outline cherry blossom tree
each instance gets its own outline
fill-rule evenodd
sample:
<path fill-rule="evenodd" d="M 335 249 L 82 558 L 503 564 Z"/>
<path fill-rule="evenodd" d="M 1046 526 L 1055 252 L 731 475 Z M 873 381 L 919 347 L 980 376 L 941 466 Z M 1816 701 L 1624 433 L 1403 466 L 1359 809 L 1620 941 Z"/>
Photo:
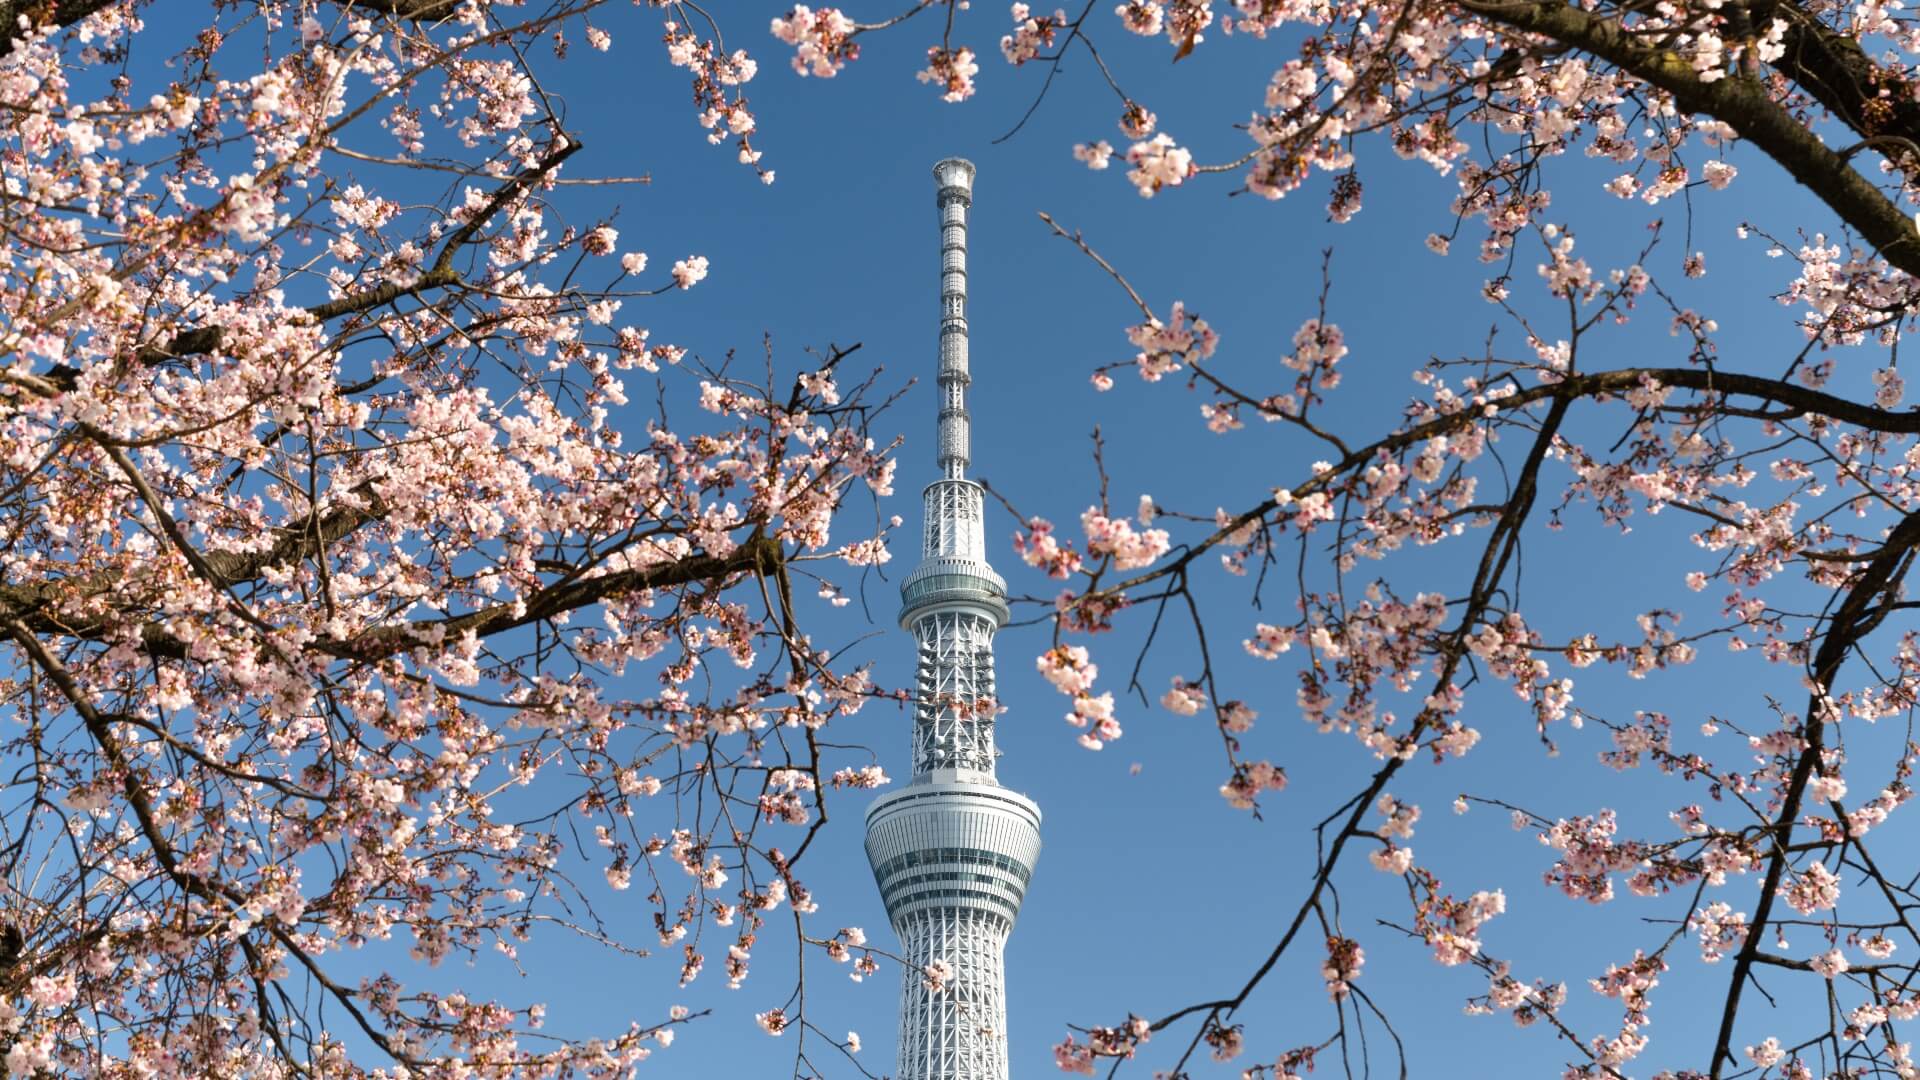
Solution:
<path fill-rule="evenodd" d="M 857 345 L 801 359 L 705 363 L 635 321 L 645 302 L 700 285 L 709 259 L 639 251 L 607 221 L 570 221 L 556 200 L 569 184 L 623 183 L 590 170 L 529 57 L 612 45 L 589 0 L 525 8 L 439 0 L 221 4 L 201 12 L 157 81 L 125 63 L 150 6 L 134 2 L 9 3 L 0 72 L 5 252 L 0 271 L 0 509 L 7 783 L 0 819 L 0 1072 L 7 1076 L 622 1076 L 691 1017 L 680 1009 L 602 1033 L 543 1029 L 543 1006 L 426 974 L 447 957 L 515 953 L 538 935 L 575 935 L 614 951 L 667 950 L 684 983 L 717 951 L 732 982 L 746 978 L 757 931 L 784 908 L 802 945 L 873 970 L 859 930 L 809 932 L 799 920 L 814 907 L 798 871 L 831 789 L 884 783 L 871 755 L 825 748 L 817 732 L 876 693 L 863 670 L 828 667 L 798 622 L 805 604 L 838 597 L 823 571 L 884 561 L 889 524 L 832 532 L 842 503 L 890 489 L 893 447 L 867 435 L 886 396 L 841 366 Z M 646 11 L 697 100 L 687 125 L 763 176 L 744 90 L 755 66 L 689 4 Z M 646 894 L 653 925 L 603 923 L 579 866 Z"/>
<path fill-rule="evenodd" d="M 929 12 L 947 19 L 922 75 L 953 100 L 983 77 L 965 40 L 997 33 L 1007 63 L 1045 69 L 1032 88 L 1037 107 L 1073 58 L 1114 91 L 1125 150 L 1097 137 L 1071 149 L 1096 174 L 1124 161 L 1126 180 L 1148 199 L 1227 191 L 1273 200 L 1323 197 L 1330 218 L 1363 227 L 1360 161 L 1372 137 L 1439 174 L 1454 227 L 1426 238 L 1435 254 L 1473 240 L 1504 332 L 1481 348 L 1411 369 L 1418 390 L 1387 426 L 1352 431 L 1332 409 L 1348 355 L 1334 290 L 1296 314 L 1291 341 L 1242 343 L 1247 353 L 1280 354 L 1286 377 L 1261 382 L 1197 312 L 1206 297 L 1146 298 L 1079 231 L 1046 219 L 1138 312 L 1125 334 L 1133 356 L 1090 373 L 1103 391 L 1124 373 L 1198 393 L 1200 422 L 1226 440 L 1306 438 L 1324 458 L 1277 484 L 1263 477 L 1236 507 L 1110 506 L 1107 469 L 1077 534 L 1034 515 L 1014 543 L 1025 563 L 1061 581 L 1041 670 L 1072 703 L 1066 719 L 1089 750 L 1121 739 L 1125 713 L 1104 683 L 1183 716 L 1212 716 L 1225 760 L 1220 796 L 1254 814 L 1282 799 L 1295 740 L 1254 725 L 1258 714 L 1297 713 L 1321 733 L 1351 735 L 1371 775 L 1319 823 L 1320 855 L 1307 882 L 1262 924 L 1262 956 L 1209 1001 L 1144 1003 L 1139 1016 L 1078 1029 L 1055 1049 L 1063 1070 L 1113 1075 L 1137 1057 L 1176 1077 L 1207 1056 L 1264 1080 L 1305 1076 L 1320 1055 L 1348 1056 L 1360 1020 L 1388 1022 L 1366 991 L 1365 949 L 1415 939 L 1442 965 L 1484 972 L 1468 1011 L 1507 1013 L 1566 1042 L 1567 1077 L 1625 1077 L 1646 1049 L 1655 987 L 1675 964 L 1719 965 L 1713 1023 L 1659 1077 L 1917 1075 L 1908 1031 L 1918 1013 L 1915 866 L 1885 822 L 1910 798 L 1917 648 L 1905 578 L 1920 549 L 1920 417 L 1906 407 L 1897 351 L 1920 303 L 1920 26 L 1898 6 L 1730 0 L 1380 0 L 1129 0 L 1047 13 L 1014 3 L 1010 23 L 925 2 L 884 23 L 798 9 L 774 30 L 821 76 L 820 55 L 850 60 L 858 35 Z M 1424 808 L 1400 795 L 1494 735 L 1475 726 L 1476 705 L 1517 694 L 1550 749 L 1579 725 L 1607 732 L 1606 765 L 1664 773 L 1669 826 L 1627 836 L 1605 790 L 1584 806 L 1532 808 L 1468 791 L 1452 807 L 1495 806 L 1552 851 L 1546 886 L 1578 900 L 1635 904 L 1651 928 L 1603 972 L 1539 971 L 1482 940 L 1520 881 L 1449 891 L 1411 843 Z M 1704 276 L 1699 252 L 1656 263 L 1664 200 L 1737 198 L 1739 168 L 1777 170 L 1814 198 L 1797 241 L 1742 227 L 1754 258 L 1788 257 L 1772 292 L 1798 312 L 1799 332 L 1766 354 L 1723 355 L 1718 315 L 1683 307 L 1655 266 Z M 1618 535 L 1657 513 L 1687 521 L 1691 564 L 1666 574 L 1673 601 L 1655 610 L 1564 613 L 1521 584 L 1523 538 L 1543 526 Z M 1247 137 L 1238 157 L 1204 163 L 1127 90 L 1130 56 L 1204 65 L 1226 35 L 1258 38 L 1273 56 L 1263 97 L 1222 103 L 1217 120 Z M 1643 206 L 1652 241 L 1633 263 L 1592 265 L 1552 195 L 1567 186 Z M 1713 716 L 1672 716 L 1661 695 L 1707 645 L 1742 653 L 1760 690 Z M 1318 1035 L 1249 1007 L 1250 997 L 1285 964 L 1319 971 L 1332 1006 Z M 1182 634 L 1199 665 L 1149 689 L 1144 656 L 1104 655 L 1094 634 L 1141 621 L 1151 642 Z M 1633 716 L 1600 715 L 1583 706 L 1572 673 L 1599 665 L 1645 681 Z M 1402 918 L 1351 926 L 1335 901 L 1342 884 L 1406 896 Z M 1623 364 L 1619 325 L 1652 318 L 1674 334 L 1671 357 Z M 1622 1008 L 1617 1027 L 1578 1031 L 1562 1008 L 1579 983 Z M 1276 666 L 1273 680 L 1231 683 L 1217 650 L 1239 648 Z M 1196 579 L 1241 574 L 1258 611 L 1206 600 Z M 1753 1011 L 1782 984 L 1806 987 L 1811 1008 Z M 1409 554 L 1434 545 L 1459 552 L 1449 576 Z M 1602 186 L 1582 157 L 1613 170 Z"/>
<path fill-rule="evenodd" d="M 801 950 L 870 974 L 884 954 L 815 905 L 799 870 L 834 790 L 883 784 L 872 757 L 820 733 L 886 689 L 811 644 L 804 612 L 845 598 L 832 577 L 884 561 L 891 518 L 837 522 L 846 501 L 890 492 L 893 441 L 873 423 L 888 394 L 835 347 L 804 361 L 706 363 L 632 322 L 643 301 L 701 285 L 707 256 L 642 253 L 608 221 L 569 222 L 558 197 L 591 156 L 541 87 L 546 56 L 613 47 L 612 15 L 595 0 L 516 6 L 445 0 L 227 4 L 209 13 L 156 82 L 123 63 L 148 8 L 132 1 L 6 4 L 1 462 L 6 733 L 0 1053 L 7 1075 L 624 1075 L 690 1016 L 671 1013 L 594 1037 L 543 1031 L 543 1008 L 423 976 L 438 961 L 559 933 L 633 950 L 630 929 L 602 923 L 568 850 L 584 834 L 608 886 L 641 886 L 683 982 L 715 963 L 737 985 L 776 910 Z M 1358 152 L 1371 136 L 1438 173 L 1453 227 L 1426 240 L 1438 255 L 1473 237 L 1506 338 L 1414 369 L 1418 393 L 1377 430 L 1348 430 L 1332 408 L 1349 354 L 1333 285 L 1293 318 L 1276 383 L 1242 374 L 1197 297 L 1144 297 L 1077 227 L 1046 220 L 1137 312 L 1109 338 L 1128 359 L 1091 372 L 1195 390 L 1203 424 L 1222 439 L 1306 438 L 1324 460 L 1251 484 L 1238 506 L 1111 505 L 1104 466 L 1090 507 L 1030 508 L 1014 546 L 1055 635 L 1035 664 L 1067 698 L 1067 732 L 1090 750 L 1124 738 L 1121 693 L 1215 723 L 1226 804 L 1255 814 L 1288 797 L 1283 713 L 1355 742 L 1368 779 L 1325 816 L 1308 880 L 1259 925 L 1264 952 L 1215 997 L 1093 1019 L 1054 1050 L 1068 1071 L 1189 1070 L 1208 1056 L 1259 1080 L 1301 1077 L 1382 1014 L 1368 990 L 1367 951 L 1418 943 L 1442 966 L 1480 970 L 1471 1002 L 1565 1041 L 1569 1076 L 1626 1076 L 1642 1052 L 1660 975 L 1683 962 L 1725 973 L 1717 1022 L 1677 1077 L 1913 1074 L 1915 865 L 1873 834 L 1907 801 L 1919 652 L 1903 585 L 1919 544 L 1916 433 L 1895 361 L 1915 304 L 1920 153 L 1912 21 L 1891 5 L 1414 0 L 1333 4 L 1164 0 L 999 15 L 927 0 L 885 15 L 799 7 L 757 15 L 801 76 L 834 78 L 870 44 L 925 32 L 924 93 L 960 105 L 997 61 L 1032 67 L 1036 107 L 1076 55 L 1114 92 L 1123 149 L 1097 136 L 1071 149 L 1092 175 L 1161 199 L 1229 189 L 1275 201 L 1323 193 L 1328 216 L 1365 228 Z M 1540 971 L 1484 940 L 1524 877 L 1453 891 L 1417 855 L 1418 787 L 1483 742 L 1476 702 L 1521 700 L 1547 746 L 1579 724 L 1607 732 L 1607 765 L 1658 771 L 1677 792 L 1666 831 L 1624 837 L 1616 806 L 1521 807 L 1496 792 L 1463 792 L 1453 810 L 1497 809 L 1551 850 L 1547 887 L 1582 901 L 1644 904 L 1652 927 L 1603 972 Z M 1822 206 L 1800 241 L 1751 235 L 1794 267 L 1778 286 L 1804 331 L 1772 355 L 1722 356 L 1716 315 L 1680 306 L 1652 260 L 1592 266 L 1550 194 L 1582 157 L 1610 163 L 1607 193 L 1640 204 L 1738 196 L 1739 164 L 1783 172 Z M 1659 512 L 1694 524 L 1669 606 L 1568 616 L 1521 601 L 1522 543 L 1542 525 L 1616 533 Z M 1277 49 L 1262 97 L 1221 106 L 1249 141 L 1236 159 L 1204 163 L 1128 91 L 1124 54 L 1204 65 L 1227 33 Z M 648 3 L 664 61 L 689 77 L 695 131 L 771 183 L 746 91 L 759 63 L 695 4 Z M 1774 691 L 1712 717 L 1672 716 L 1658 695 L 1706 645 L 1738 651 Z M 1246 1008 L 1282 964 L 1325 981 L 1329 1014 L 1315 1033 Z M 1157 683 L 1097 635 L 1124 624 L 1188 640 L 1198 664 Z M 1593 667 L 1646 678 L 1646 706 L 1616 717 L 1583 706 L 1571 672 Z M 768 1033 L 853 1054 L 806 1013 L 803 983 L 756 1017 Z M 1660 320 L 1679 343 L 1663 363 L 1616 363 L 1621 322 Z M 1759 972 L 1816 988 L 1827 1009 L 1754 1015 Z M 1342 920 L 1340 889 L 1405 896 L 1404 915 L 1382 927 Z M 1563 1015 L 1570 992 L 1618 1001 L 1619 1025 L 1584 1031 Z M 1199 575 L 1241 575 L 1258 611 L 1203 596 Z M 1235 644 L 1276 674 L 1236 685 L 1216 651 Z M 383 970 L 347 976 L 344 954 L 366 949 Z M 1445 573 L 1412 553 L 1458 552 Z"/>

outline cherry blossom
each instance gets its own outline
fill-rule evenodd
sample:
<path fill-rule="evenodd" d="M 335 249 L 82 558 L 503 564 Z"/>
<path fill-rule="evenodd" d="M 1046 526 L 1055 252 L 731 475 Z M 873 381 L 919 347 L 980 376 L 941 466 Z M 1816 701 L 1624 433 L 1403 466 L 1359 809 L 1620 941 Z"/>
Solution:
<path fill-rule="evenodd" d="M 1745 1047 L 1745 1054 L 1755 1065 L 1764 1069 L 1777 1064 L 1786 1056 L 1776 1037 L 1770 1036 L 1756 1046 Z"/>
<path fill-rule="evenodd" d="M 1172 688 L 1160 699 L 1162 706 L 1170 711 L 1183 716 L 1195 716 L 1206 703 L 1205 691 L 1197 685 L 1191 685 L 1177 675 L 1173 680 Z"/>
<path fill-rule="evenodd" d="M 1830 980 L 1848 971 L 1850 966 L 1844 954 L 1838 949 L 1831 949 L 1811 959 L 1808 963 L 1812 969 Z"/>
<path fill-rule="evenodd" d="M 1085 163 L 1089 169 L 1097 171 L 1106 169 L 1109 165 L 1114 149 L 1106 140 L 1102 139 L 1091 143 L 1074 144 L 1073 153 L 1075 158 Z"/>
<path fill-rule="evenodd" d="M 1365 961 L 1364 950 L 1352 939 L 1336 936 L 1327 938 L 1328 959 L 1322 969 L 1322 974 L 1327 982 L 1330 997 L 1337 1001 L 1347 996 L 1351 991 L 1352 982 L 1357 978 Z"/>
<path fill-rule="evenodd" d="M 1035 17 L 1027 3 L 1015 2 L 1011 7 L 1011 14 L 1015 27 L 1013 33 L 1002 37 L 1000 47 L 1003 55 L 1009 63 L 1017 66 L 1032 60 L 1044 50 L 1054 45 L 1057 32 L 1068 24 L 1064 11 L 1056 11 L 1049 17 Z"/>
<path fill-rule="evenodd" d="M 1191 152 L 1176 145 L 1171 136 L 1162 131 L 1146 141 L 1133 143 L 1126 155 L 1126 161 L 1132 166 L 1127 175 L 1142 197 L 1149 198 L 1164 188 L 1178 186 L 1195 173 Z M 1135 130 L 1144 132 L 1144 125 L 1135 124 Z"/>
<path fill-rule="evenodd" d="M 979 70 L 974 54 L 971 49 L 963 47 L 953 51 L 944 46 L 934 46 L 927 49 L 927 66 L 916 74 L 919 81 L 934 85 L 941 90 L 941 100 L 952 103 L 964 101 L 975 93 L 974 79 Z"/>
<path fill-rule="evenodd" d="M 946 989 L 954 974 L 953 964 L 944 959 L 934 959 L 927 964 L 922 972 L 924 985 L 929 992 L 940 993 Z"/>
<path fill-rule="evenodd" d="M 833 77 L 848 63 L 859 58 L 859 45 L 850 39 L 857 25 L 837 8 L 824 8 L 814 11 L 797 4 L 785 17 L 775 17 L 771 23 L 771 31 L 776 38 L 797 49 L 792 61 L 793 70 L 803 76 Z"/>
<path fill-rule="evenodd" d="M 703 256 L 696 255 L 675 262 L 672 268 L 672 273 L 676 286 L 681 289 L 688 289 L 706 278 L 708 270 L 708 260 Z"/>

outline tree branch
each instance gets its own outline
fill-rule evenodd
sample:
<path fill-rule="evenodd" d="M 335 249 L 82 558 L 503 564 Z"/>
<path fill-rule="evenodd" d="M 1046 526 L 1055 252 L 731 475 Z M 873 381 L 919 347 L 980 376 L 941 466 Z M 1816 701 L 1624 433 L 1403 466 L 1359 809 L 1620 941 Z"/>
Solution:
<path fill-rule="evenodd" d="M 1735 73 L 1711 82 L 1703 81 L 1687 60 L 1675 52 L 1646 43 L 1612 20 L 1563 3 L 1502 0 L 1456 0 L 1464 10 L 1524 32 L 1544 37 L 1602 58 L 1628 73 L 1672 94 L 1682 110 L 1711 116 L 1725 122 L 1786 169 L 1799 182 L 1812 191 L 1893 265 L 1920 277 L 1920 237 L 1911 218 L 1804 123 L 1770 98 L 1765 86 L 1753 77 Z"/>

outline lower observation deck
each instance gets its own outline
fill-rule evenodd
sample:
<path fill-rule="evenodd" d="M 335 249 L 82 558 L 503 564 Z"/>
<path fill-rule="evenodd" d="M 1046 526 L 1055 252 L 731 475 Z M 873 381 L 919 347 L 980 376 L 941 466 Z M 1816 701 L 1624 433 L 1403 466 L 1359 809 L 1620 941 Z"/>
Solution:
<path fill-rule="evenodd" d="M 968 770 L 939 769 L 920 776 L 903 788 L 876 801 L 867 813 L 866 850 L 888 912 L 896 926 L 909 915 L 928 910 L 969 910 L 1004 921 L 1008 930 L 1016 918 L 1040 851 L 1040 810 L 1030 799 Z"/>

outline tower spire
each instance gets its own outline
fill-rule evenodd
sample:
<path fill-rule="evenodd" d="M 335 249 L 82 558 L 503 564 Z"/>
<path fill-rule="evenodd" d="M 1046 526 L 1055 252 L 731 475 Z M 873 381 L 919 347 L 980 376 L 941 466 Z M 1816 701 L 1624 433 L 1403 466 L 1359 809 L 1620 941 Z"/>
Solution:
<path fill-rule="evenodd" d="M 995 695 L 992 639 L 1008 619 L 1005 585 L 985 559 L 983 490 L 965 477 L 971 450 L 966 390 L 970 382 L 967 328 L 967 227 L 975 170 L 969 161 L 947 158 L 934 167 L 941 234 L 938 449 L 939 478 L 925 488 L 922 561 L 902 584 L 901 626 L 913 632 L 917 648 L 916 697 L 912 744 L 913 778 L 907 786 L 876 801 L 867 813 L 867 852 L 904 958 L 897 1080 L 1006 1080 L 1008 1072 L 1003 952 L 1040 851 L 1040 810 L 1029 798 L 998 785 L 994 723 L 1001 708 Z M 938 990 L 931 987 L 925 973 L 938 962 L 951 968 L 951 977 Z"/>
<path fill-rule="evenodd" d="M 971 201 L 974 165 L 962 159 L 946 159 L 934 167 L 941 227 L 941 317 L 938 386 L 941 396 L 939 419 L 938 461 L 943 475 L 949 479 L 963 479 L 970 460 L 970 418 L 966 408 L 966 389 L 971 380 L 968 363 L 967 292 L 967 216 Z"/>

